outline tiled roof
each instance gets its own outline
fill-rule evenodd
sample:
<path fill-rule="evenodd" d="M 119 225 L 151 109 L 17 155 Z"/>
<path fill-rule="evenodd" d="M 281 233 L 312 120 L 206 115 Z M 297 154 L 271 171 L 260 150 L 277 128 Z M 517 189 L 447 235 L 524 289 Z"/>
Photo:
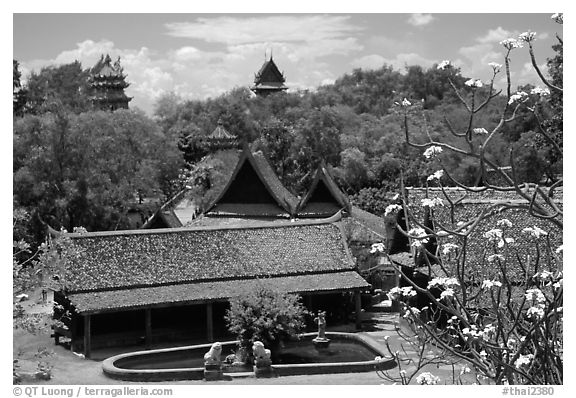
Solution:
<path fill-rule="evenodd" d="M 350 204 L 346 195 L 345 196 L 334 181 L 324 164 L 320 164 L 316 171 L 311 185 L 308 191 L 298 205 L 298 215 L 301 217 L 306 217 L 331 216 L 340 210 L 344 210 L 350 213 Z"/>
<path fill-rule="evenodd" d="M 203 282 L 151 287 L 71 294 L 69 298 L 79 313 L 101 312 L 113 310 L 141 308 L 168 303 L 191 304 L 203 301 L 212 301 L 230 298 L 262 286 L 278 291 L 290 293 L 323 292 L 333 292 L 368 288 L 369 284 L 354 271 L 337 272 L 240 280 Z"/>
<path fill-rule="evenodd" d="M 504 237 L 511 237 L 515 240 L 510 249 L 506 248 L 504 252 L 507 258 L 514 259 L 516 251 L 524 260 L 528 254 L 533 258 L 537 255 L 535 241 L 521 231 L 525 228 L 536 226 L 547 232 L 553 251 L 562 243 L 562 231 L 551 222 L 531 216 L 527 210 L 521 209 L 503 209 L 502 211 L 480 222 L 478 226 L 468 239 L 467 248 L 467 262 L 472 270 L 487 273 L 493 272 L 486 259 L 488 255 L 494 254 L 492 247 L 483 234 L 487 231 L 496 228 L 503 229 Z M 439 189 L 429 189 L 428 194 L 429 199 L 437 197 L 442 198 L 447 205 L 434 207 L 433 214 L 436 231 L 441 230 L 443 226 L 454 229 L 459 221 L 466 222 L 475 218 L 483 210 L 496 203 L 518 203 L 519 199 L 518 195 L 512 192 L 486 191 L 475 193 L 468 192 L 464 195 L 465 191 L 458 188 L 450 188 L 446 191 L 451 200 L 456 201 L 461 199 L 454 207 L 453 217 L 445 198 Z M 408 188 L 407 193 L 410 210 L 421 223 L 424 219 L 424 209 L 420 201 L 426 197 L 426 190 L 419 188 Z M 510 272 L 514 273 L 516 278 L 525 277 L 515 260 L 508 264 Z M 503 219 L 508 219 L 512 224 L 512 228 L 502 228 L 496 225 L 497 221 Z M 562 208 L 562 190 L 554 200 Z M 440 246 L 450 240 L 442 237 L 439 241 Z M 544 249 L 544 242 L 540 241 L 540 250 Z M 550 254 L 541 252 L 542 256 Z"/>
<path fill-rule="evenodd" d="M 79 249 L 78 254 L 67 259 L 66 284 L 70 293 L 74 292 L 163 285 L 202 281 L 304 274 L 350 270 L 354 269 L 354 262 L 349 253 L 339 225 L 332 220 L 277 224 L 270 226 L 261 226 L 184 228 L 70 234 L 74 245 Z"/>
<path fill-rule="evenodd" d="M 386 222 L 384 218 L 363 210 L 354 206 L 351 209 L 351 217 L 345 220 L 350 224 L 355 224 L 364 229 L 369 231 L 370 235 L 374 236 L 374 241 L 378 241 L 384 243 L 389 233 L 386 228 Z M 354 230 L 359 228 L 351 226 L 350 228 Z"/>
<path fill-rule="evenodd" d="M 252 154 L 247 146 L 243 151 L 235 169 L 226 185 L 222 189 L 215 199 L 207 208 L 206 214 L 213 214 L 221 216 L 258 216 L 258 206 L 262 206 L 263 216 L 288 217 L 294 213 L 299 200 L 285 188 L 262 153 L 258 152 Z M 239 185 L 247 183 L 236 181 L 239 176 L 251 179 L 249 184 L 260 187 L 260 191 L 266 194 L 259 197 L 254 196 L 244 199 L 237 199 L 228 197 L 229 192 L 242 192 L 245 187 Z"/>

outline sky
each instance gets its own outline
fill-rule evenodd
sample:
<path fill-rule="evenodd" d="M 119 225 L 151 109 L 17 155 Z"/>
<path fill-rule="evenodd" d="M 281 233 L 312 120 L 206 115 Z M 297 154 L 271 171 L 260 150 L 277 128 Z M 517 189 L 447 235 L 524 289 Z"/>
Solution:
<path fill-rule="evenodd" d="M 84 68 L 93 66 L 101 54 L 109 54 L 114 60 L 119 56 L 130 86 L 126 93 L 133 98 L 131 105 L 152 114 L 156 100 L 165 93 L 173 92 L 185 99 L 201 99 L 217 96 L 235 87 L 250 86 L 266 57 L 272 55 L 280 70 L 284 72 L 289 90 L 314 89 L 358 68 L 376 69 L 386 64 L 403 73 L 407 65 L 420 65 L 427 68 L 444 60 L 451 60 L 466 77 L 488 80 L 491 73 L 490 62 L 503 63 L 504 49 L 498 42 L 529 30 L 538 33 L 534 44 L 539 65 L 544 65 L 558 34 L 562 37 L 562 27 L 550 18 L 553 13 L 455 13 L 338 13 L 217 14 L 151 13 L 144 14 L 60 13 L 13 13 L 13 58 L 19 61 L 24 78 L 31 72 L 46 66 L 80 61 Z M 530 65 L 527 47 L 513 51 L 511 68 L 514 87 L 522 84 L 539 82 Z"/>

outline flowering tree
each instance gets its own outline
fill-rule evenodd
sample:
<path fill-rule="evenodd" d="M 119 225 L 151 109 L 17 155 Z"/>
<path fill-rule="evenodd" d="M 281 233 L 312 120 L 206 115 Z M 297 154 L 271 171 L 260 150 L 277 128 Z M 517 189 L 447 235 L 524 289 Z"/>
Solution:
<path fill-rule="evenodd" d="M 427 195 L 418 203 L 409 203 L 407 194 L 403 193 L 403 207 L 409 227 L 398 226 L 399 230 L 410 238 L 415 257 L 423 259 L 422 271 L 430 277 L 427 286 L 420 286 L 398 269 L 409 285 L 391 290 L 391 297 L 404 303 L 403 316 L 421 345 L 432 343 L 443 352 L 468 364 L 477 374 L 477 382 L 504 384 L 563 384 L 563 337 L 562 206 L 556 198 L 562 183 L 561 177 L 546 187 L 534 183 L 528 184 L 519 180 L 515 161 L 517 153 L 510 151 L 507 164 L 501 164 L 490 153 L 490 145 L 508 124 L 520 117 L 532 117 L 539 135 L 561 159 L 563 149 L 546 127 L 547 97 L 552 93 L 562 94 L 563 87 L 548 79 L 538 67 L 533 46 L 536 34 L 526 31 L 517 38 L 501 41 L 504 51 L 504 66 L 491 62 L 492 77 L 487 83 L 477 79 L 466 80 L 464 90 L 453 89 L 468 114 L 466 128 L 460 132 L 446 119 L 446 132 L 463 142 L 460 146 L 433 139 L 426 130 L 427 142 L 416 142 L 411 133 L 411 117 L 419 109 L 407 99 L 398 104 L 402 113 L 406 141 L 410 146 L 422 149 L 425 159 L 442 167 L 427 179 Z M 532 63 L 544 86 L 513 93 L 510 70 L 511 53 L 527 44 Z M 443 163 L 445 153 L 454 153 L 477 161 L 479 173 L 476 187 L 465 186 L 452 177 Z M 474 124 L 478 114 L 502 93 L 506 97 L 497 124 L 492 129 Z M 462 214 L 462 202 L 465 197 L 489 191 L 500 193 L 509 199 L 495 200 L 478 207 L 474 215 Z M 506 75 L 506 87 L 502 90 L 495 90 L 494 81 L 502 69 Z M 416 381 L 421 384 L 434 384 L 438 382 L 434 375 L 422 373 Z M 531 226 L 516 225 L 506 216 L 519 215 L 524 222 L 529 221 Z M 452 68 L 450 61 L 442 61 L 438 69 Z M 415 298 L 426 299 L 427 305 L 418 307 Z M 563 14 L 555 14 L 552 19 L 561 24 Z M 458 186 L 461 190 L 447 189 L 446 182 Z M 386 213 L 398 211 L 398 205 L 388 208 Z M 421 222 L 423 213 L 432 223 Z M 383 251 L 382 245 L 373 247 L 375 251 Z"/>

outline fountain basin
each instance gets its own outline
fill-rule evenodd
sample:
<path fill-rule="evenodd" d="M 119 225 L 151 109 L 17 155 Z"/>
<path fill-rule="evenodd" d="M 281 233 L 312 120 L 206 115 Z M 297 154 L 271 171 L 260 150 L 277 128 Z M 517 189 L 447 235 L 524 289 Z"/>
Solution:
<path fill-rule="evenodd" d="M 385 357 L 386 355 L 377 343 L 367 336 L 350 333 L 327 332 L 325 336 L 331 340 L 330 348 L 318 352 L 311 341 L 318 335 L 314 333 L 307 333 L 300 335 L 300 340 L 287 343 L 272 368 L 276 376 L 317 374 L 363 372 L 394 368 L 395 364 L 394 360 L 376 361 L 375 356 Z M 210 349 L 211 344 L 197 345 L 135 352 L 122 354 L 106 359 L 103 363 L 103 370 L 106 375 L 115 379 L 129 381 L 157 381 L 200 380 L 204 378 L 204 364 L 203 355 Z M 248 367 L 242 369 L 224 366 L 223 373 L 227 379 L 242 371 L 244 376 L 254 376 Z M 238 341 L 222 342 L 223 358 L 237 347 Z"/>

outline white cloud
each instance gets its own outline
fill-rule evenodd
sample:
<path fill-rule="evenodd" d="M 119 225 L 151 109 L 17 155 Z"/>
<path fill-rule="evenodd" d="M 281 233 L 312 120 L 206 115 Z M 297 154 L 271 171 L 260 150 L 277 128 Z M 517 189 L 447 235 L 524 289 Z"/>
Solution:
<path fill-rule="evenodd" d="M 356 59 L 351 62 L 351 65 L 356 68 L 369 69 L 377 69 L 383 66 L 386 61 L 385 58 L 380 55 L 376 54 L 370 54 L 372 55 L 367 55 L 360 58 Z"/>
<path fill-rule="evenodd" d="M 490 29 L 486 34 L 482 36 L 477 38 L 476 41 L 480 43 L 497 43 L 508 38 L 517 37 L 519 33 L 506 30 L 501 27 L 497 27 L 496 29 Z"/>
<path fill-rule="evenodd" d="M 424 26 L 430 24 L 435 18 L 430 14 L 414 13 L 409 17 L 408 22 L 410 24 L 414 26 Z"/>
<path fill-rule="evenodd" d="M 254 17 L 249 18 L 233 17 L 226 16 L 213 18 L 198 18 L 193 22 L 178 22 L 165 24 L 169 36 L 182 37 L 232 45 L 237 44 L 253 43 L 271 41 L 294 42 L 309 42 L 346 37 L 360 30 L 357 26 L 350 25 L 348 16 L 326 15 L 303 15 L 295 16 L 284 15 L 280 16 Z"/>

